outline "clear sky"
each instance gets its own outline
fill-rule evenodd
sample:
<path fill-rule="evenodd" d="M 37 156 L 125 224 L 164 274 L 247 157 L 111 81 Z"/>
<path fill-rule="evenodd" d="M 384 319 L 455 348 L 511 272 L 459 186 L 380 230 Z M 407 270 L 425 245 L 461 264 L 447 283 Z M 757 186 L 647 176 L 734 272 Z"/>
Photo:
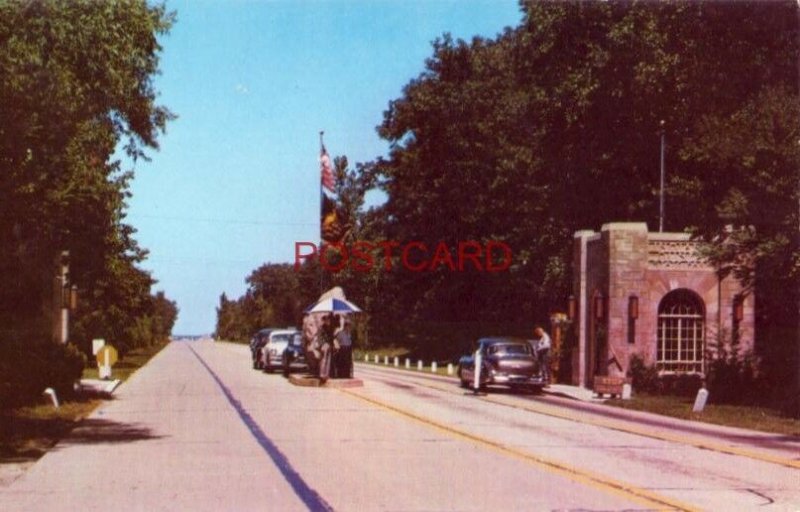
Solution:
<path fill-rule="evenodd" d="M 352 165 L 386 154 L 387 146 L 374 131 L 390 101 L 401 96 L 402 87 L 423 70 L 425 59 L 431 55 L 431 41 L 445 33 L 468 40 L 475 35 L 493 37 L 522 19 L 517 0 L 225 1 L 167 1 L 167 8 L 177 11 L 177 22 L 168 36 L 162 37 L 161 74 L 156 80 L 160 102 L 179 116 L 160 139 L 161 150 L 150 152 L 151 162 L 137 162 L 127 221 L 138 230 L 136 238 L 151 254 L 143 266 L 159 281 L 154 290 L 163 290 L 180 308 L 175 334 L 201 334 L 213 332 L 220 293 L 237 298 L 246 290 L 245 277 L 265 262 L 293 262 L 295 242 L 319 240 L 319 130 L 324 130 L 327 149 L 333 156 L 346 155 Z"/>

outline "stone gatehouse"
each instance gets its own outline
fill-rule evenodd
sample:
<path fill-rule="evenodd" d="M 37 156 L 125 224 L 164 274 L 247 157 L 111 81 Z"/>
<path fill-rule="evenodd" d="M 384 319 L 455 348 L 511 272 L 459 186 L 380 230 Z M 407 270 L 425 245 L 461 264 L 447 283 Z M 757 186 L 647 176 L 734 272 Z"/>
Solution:
<path fill-rule="evenodd" d="M 594 375 L 626 375 L 632 355 L 637 354 L 649 365 L 656 365 L 661 372 L 688 373 L 705 373 L 707 352 L 715 348 L 720 340 L 726 343 L 736 340 L 740 351 L 752 350 L 754 337 L 754 300 L 752 294 L 743 294 L 741 284 L 732 276 L 723 277 L 697 255 L 697 243 L 692 241 L 687 233 L 649 233 L 645 223 L 610 223 L 602 226 L 601 232 L 581 231 L 574 234 L 574 307 L 573 331 L 578 337 L 572 354 L 572 383 L 591 388 Z"/>

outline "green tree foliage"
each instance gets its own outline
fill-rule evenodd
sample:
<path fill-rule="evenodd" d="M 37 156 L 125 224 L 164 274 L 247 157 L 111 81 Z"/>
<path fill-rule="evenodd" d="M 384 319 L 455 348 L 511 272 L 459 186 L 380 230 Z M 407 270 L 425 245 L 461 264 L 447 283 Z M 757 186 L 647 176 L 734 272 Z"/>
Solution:
<path fill-rule="evenodd" d="M 462 323 L 476 317 L 507 322 L 542 320 L 550 309 L 562 307 L 570 282 L 572 232 L 611 221 L 646 220 L 653 229 L 658 223 L 659 127 L 663 119 L 669 144 L 667 166 L 670 177 L 665 228 L 679 231 L 694 227 L 716 241 L 734 215 L 737 234 L 758 233 L 727 247 L 732 265 L 762 253 L 757 272 L 791 280 L 797 260 L 796 62 L 797 8 L 793 2 L 522 2 L 523 23 L 491 40 L 454 41 L 449 35 L 435 42 L 424 72 L 406 86 L 401 97 L 391 102 L 378 131 L 391 145 L 389 157 L 374 162 L 374 177 L 389 196 L 382 210 L 387 238 L 424 241 L 503 240 L 514 248 L 515 260 L 510 272 L 497 276 L 442 275 L 436 272 L 413 276 L 396 273 L 393 293 L 409 318 Z"/>
<path fill-rule="evenodd" d="M 781 303 L 779 324 L 796 325 L 798 247 L 797 4 L 789 0 L 770 2 L 521 2 L 522 22 L 492 39 L 455 40 L 447 34 L 435 41 L 423 72 L 404 87 L 402 95 L 390 102 L 377 133 L 390 144 L 389 155 L 348 171 L 346 160 L 336 159 L 340 195 L 352 208 L 353 228 L 347 241 L 421 241 L 431 248 L 444 241 L 454 254 L 458 241 L 502 241 L 513 248 L 514 261 L 507 273 L 453 272 L 442 268 L 425 272 L 387 271 L 377 264 L 370 273 L 347 269 L 326 278 L 325 284 L 338 284 L 370 311 L 373 339 L 405 344 L 417 342 L 429 352 L 453 353 L 461 341 L 492 332 L 527 334 L 533 322 L 543 322 L 552 309 L 563 309 L 571 286 L 572 233 L 614 221 L 647 221 L 651 229 L 658 228 L 661 121 L 667 142 L 667 231 L 691 230 L 710 242 L 709 256 L 750 283 L 758 279 L 771 304 Z M 364 212 L 363 194 L 376 185 L 388 195 L 387 203 Z M 783 335 L 769 342 L 788 347 L 795 337 Z M 759 309 L 761 325 L 778 320 Z M 746 269 L 755 262 L 755 275 Z"/>
<path fill-rule="evenodd" d="M 173 114 L 157 104 L 152 79 L 158 68 L 158 35 L 166 33 L 174 19 L 162 5 L 152 6 L 142 0 L 109 2 L 54 0 L 27 1 L 12 0 L 0 3 L 0 193 L 0 303 L 0 342 L 26 345 L 49 341 L 49 310 L 55 257 L 63 250 L 70 251 L 70 280 L 82 290 L 73 339 L 85 347 L 91 337 L 103 337 L 125 349 L 162 336 L 172 315 L 164 313 L 164 298 L 150 296 L 151 277 L 136 266 L 146 255 L 133 238 L 134 229 L 123 222 L 132 173 L 121 170 L 120 162 L 112 159 L 115 149 L 121 144 L 133 159 L 145 157 L 145 149 L 157 149 L 157 137 Z"/>
<path fill-rule="evenodd" d="M 267 264 L 263 265 L 251 273 L 246 279 L 248 287 L 244 295 L 235 300 L 228 299 L 225 293 L 221 294 L 217 314 L 215 336 L 220 339 L 236 341 L 246 341 L 261 328 L 299 326 L 303 310 L 319 296 L 319 273 L 314 265 L 306 265 L 297 272 L 292 264 Z"/>
<path fill-rule="evenodd" d="M 217 310 L 216 338 L 246 342 L 257 330 L 268 327 L 300 326 L 304 309 L 315 302 L 322 292 L 334 286 L 342 286 L 349 296 L 371 300 L 381 308 L 382 304 L 378 285 L 382 273 L 380 268 L 376 267 L 368 272 L 359 272 L 346 263 L 340 272 L 322 271 L 319 258 L 309 257 L 296 268 L 294 264 L 267 263 L 252 272 L 245 280 L 249 288 L 236 300 L 230 300 L 224 292 L 221 296 Z M 382 234 L 379 224 L 371 211 L 364 212 L 364 194 L 375 185 L 371 174 L 364 164 L 352 169 L 344 155 L 333 160 L 336 179 L 335 192 L 338 210 L 347 225 L 346 235 L 341 244 L 350 249 L 355 241 L 363 240 L 377 241 Z M 327 255 L 326 264 L 331 267 L 340 266 L 342 254 L 333 248 Z M 376 262 L 380 258 L 375 250 Z"/>

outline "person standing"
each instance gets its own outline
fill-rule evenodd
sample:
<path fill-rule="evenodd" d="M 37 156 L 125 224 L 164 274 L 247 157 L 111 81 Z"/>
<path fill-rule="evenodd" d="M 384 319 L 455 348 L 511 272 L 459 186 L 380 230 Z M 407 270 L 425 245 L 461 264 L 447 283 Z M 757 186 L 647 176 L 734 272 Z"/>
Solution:
<path fill-rule="evenodd" d="M 352 378 L 353 369 L 352 352 L 352 339 L 351 332 L 352 326 L 349 318 L 340 316 L 339 321 L 340 327 L 335 335 L 336 344 L 338 345 L 336 354 L 337 378 Z"/>
<path fill-rule="evenodd" d="M 550 337 L 541 326 L 536 326 L 534 330 L 534 339 L 535 343 L 534 347 L 542 372 L 545 385 L 550 384 L 550 351 L 552 343 Z"/>
<path fill-rule="evenodd" d="M 319 365 L 319 375 L 321 383 L 324 384 L 330 376 L 331 372 L 331 364 L 334 351 L 334 337 L 333 314 L 329 314 L 323 317 L 323 323 L 319 333 L 320 339 L 320 345 L 319 350 L 321 354 Z"/>

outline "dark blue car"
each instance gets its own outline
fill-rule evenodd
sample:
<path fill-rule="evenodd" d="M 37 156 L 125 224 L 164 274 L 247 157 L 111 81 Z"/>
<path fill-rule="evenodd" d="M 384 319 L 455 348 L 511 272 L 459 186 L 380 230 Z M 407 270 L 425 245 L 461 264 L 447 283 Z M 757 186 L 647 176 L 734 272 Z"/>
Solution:
<path fill-rule="evenodd" d="M 476 350 L 480 351 L 482 360 L 480 375 L 480 387 L 484 388 L 490 385 L 500 385 L 523 389 L 540 390 L 546 384 L 537 358 L 530 343 L 524 339 L 508 337 L 479 338 Z M 475 365 L 475 353 L 460 358 L 458 366 L 458 376 L 462 387 L 469 388 L 474 385 Z"/>

